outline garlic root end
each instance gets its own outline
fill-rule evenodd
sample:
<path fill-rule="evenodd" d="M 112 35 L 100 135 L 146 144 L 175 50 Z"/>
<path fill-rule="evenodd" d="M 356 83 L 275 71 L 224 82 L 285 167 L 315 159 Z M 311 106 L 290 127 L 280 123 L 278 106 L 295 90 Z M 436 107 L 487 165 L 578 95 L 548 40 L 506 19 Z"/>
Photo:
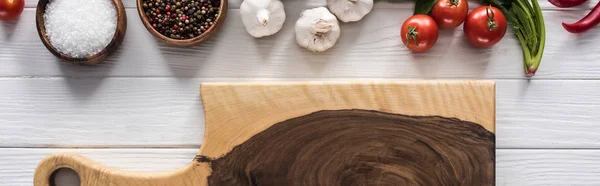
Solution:
<path fill-rule="evenodd" d="M 264 26 L 268 25 L 269 21 L 269 11 L 265 9 L 258 11 L 257 14 L 257 18 L 260 23 Z"/>
<path fill-rule="evenodd" d="M 311 28 L 311 33 L 318 36 L 323 35 L 328 33 L 332 30 L 333 26 L 332 24 L 328 23 L 325 21 L 321 19 L 319 19 Z"/>

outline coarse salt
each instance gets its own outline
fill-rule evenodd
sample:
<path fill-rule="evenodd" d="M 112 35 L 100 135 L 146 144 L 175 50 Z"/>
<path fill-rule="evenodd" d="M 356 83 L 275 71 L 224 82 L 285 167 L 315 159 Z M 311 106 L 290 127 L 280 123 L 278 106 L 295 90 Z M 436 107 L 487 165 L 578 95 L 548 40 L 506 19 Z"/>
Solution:
<path fill-rule="evenodd" d="M 81 58 L 90 56 L 99 52 L 107 46 L 111 41 L 116 31 L 117 23 L 117 17 L 116 8 L 111 0 L 51 0 L 47 6 L 44 16 L 46 34 L 52 46 L 57 49 L 60 53 L 76 58 Z"/>

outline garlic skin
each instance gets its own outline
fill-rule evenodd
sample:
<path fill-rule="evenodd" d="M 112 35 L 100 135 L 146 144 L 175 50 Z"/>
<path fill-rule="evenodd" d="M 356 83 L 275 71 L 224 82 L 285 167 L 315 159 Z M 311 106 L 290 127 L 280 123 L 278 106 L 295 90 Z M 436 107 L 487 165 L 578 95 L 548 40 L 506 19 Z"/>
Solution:
<path fill-rule="evenodd" d="M 316 52 L 323 52 L 327 50 L 335 45 L 340 36 L 341 32 L 337 18 L 324 7 L 319 7 L 317 8 L 309 9 L 302 12 L 301 16 L 296 23 L 295 30 L 296 40 L 299 45 L 311 51 Z"/>
<path fill-rule="evenodd" d="M 343 22 L 354 22 L 360 20 L 372 10 L 373 6 L 373 0 L 327 0 L 327 4 L 330 11 L 337 16 L 338 19 Z"/>
<path fill-rule="evenodd" d="M 286 16 L 283 4 L 280 0 L 244 0 L 241 5 L 240 9 L 242 20 L 247 32 L 254 37 L 258 38 L 275 34 L 282 28 L 284 21 L 285 23 Z"/>

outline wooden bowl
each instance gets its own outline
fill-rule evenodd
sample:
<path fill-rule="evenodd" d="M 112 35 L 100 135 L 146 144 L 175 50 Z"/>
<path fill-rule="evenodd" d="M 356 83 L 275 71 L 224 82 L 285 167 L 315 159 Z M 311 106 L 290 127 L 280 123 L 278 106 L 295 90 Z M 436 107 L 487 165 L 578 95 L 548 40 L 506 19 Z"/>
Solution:
<path fill-rule="evenodd" d="M 163 35 L 157 31 L 151 26 L 145 13 L 143 7 L 143 0 L 137 0 L 137 8 L 139 16 L 145 27 L 153 36 L 163 41 L 169 45 L 174 46 L 181 47 L 185 47 L 197 45 L 206 41 L 212 37 L 219 29 L 223 23 L 225 19 L 227 12 L 228 4 L 228 0 L 221 0 L 218 15 L 213 25 L 207 31 L 200 35 L 193 38 L 183 40 L 173 39 L 169 37 Z"/>
<path fill-rule="evenodd" d="M 51 53 L 57 57 L 66 61 L 78 64 L 80 63 L 87 64 L 96 64 L 101 62 L 110 54 L 117 50 L 121 44 L 123 40 L 126 33 L 127 25 L 127 21 L 125 9 L 121 0 L 112 0 L 116 8 L 117 12 L 117 24 L 116 31 L 111 41 L 104 49 L 97 53 L 93 55 L 87 57 L 81 58 L 75 58 L 61 53 L 55 48 L 51 44 L 49 40 L 46 35 L 44 16 L 46 10 L 46 6 L 49 2 L 49 0 L 39 0 L 37 5 L 36 14 L 36 23 L 39 36 L 45 46 Z"/>

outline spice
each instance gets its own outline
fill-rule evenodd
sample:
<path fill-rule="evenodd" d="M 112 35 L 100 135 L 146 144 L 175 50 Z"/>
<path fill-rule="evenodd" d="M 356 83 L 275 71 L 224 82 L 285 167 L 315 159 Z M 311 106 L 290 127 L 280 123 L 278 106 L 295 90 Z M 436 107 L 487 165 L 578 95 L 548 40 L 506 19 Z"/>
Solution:
<path fill-rule="evenodd" d="M 189 39 L 199 36 L 211 28 L 218 15 L 220 4 L 220 0 L 143 0 L 143 4 L 144 12 L 150 24 L 158 32 L 167 37 L 180 40 Z"/>
<path fill-rule="evenodd" d="M 68 55 L 74 58 L 84 58 L 96 54 L 105 48 L 112 40 L 115 34 L 117 25 L 117 17 L 116 8 L 112 1 L 108 0 L 88 0 L 84 1 L 66 0 L 52 0 L 47 6 L 44 16 L 46 35 L 49 40 L 51 45 L 62 54 Z"/>
<path fill-rule="evenodd" d="M 562 24 L 565 29 L 569 32 L 574 33 L 582 33 L 594 27 L 600 23 L 600 1 L 592 10 L 590 13 L 576 23 L 568 24 L 564 23 Z"/>

